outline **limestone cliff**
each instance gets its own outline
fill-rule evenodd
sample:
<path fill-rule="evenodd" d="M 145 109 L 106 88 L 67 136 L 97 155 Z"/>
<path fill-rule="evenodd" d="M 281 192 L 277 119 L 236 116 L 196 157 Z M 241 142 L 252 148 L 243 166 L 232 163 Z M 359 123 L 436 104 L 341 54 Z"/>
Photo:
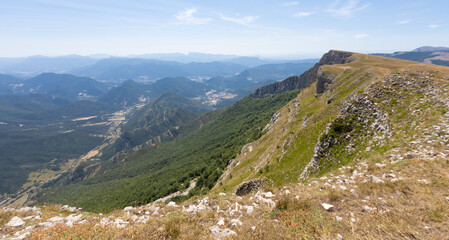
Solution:
<path fill-rule="evenodd" d="M 340 51 L 332 50 L 327 53 L 323 55 L 319 62 L 315 64 L 312 68 L 308 70 L 299 76 L 293 76 L 286 79 L 280 82 L 277 82 L 260 88 L 255 91 L 251 96 L 257 98 L 262 98 L 276 94 L 288 91 L 307 87 L 314 82 L 318 81 L 317 86 L 317 92 L 320 93 L 324 91 L 325 84 L 329 84 L 334 76 L 332 74 L 323 72 L 320 67 L 324 65 L 344 64 L 352 61 L 352 53 Z"/>

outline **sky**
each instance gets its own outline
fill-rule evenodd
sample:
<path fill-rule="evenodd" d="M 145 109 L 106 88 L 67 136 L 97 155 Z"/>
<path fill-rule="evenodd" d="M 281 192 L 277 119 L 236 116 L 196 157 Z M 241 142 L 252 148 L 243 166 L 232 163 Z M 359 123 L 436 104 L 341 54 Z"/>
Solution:
<path fill-rule="evenodd" d="M 188 52 L 195 52 L 249 56 L 274 57 L 318 57 L 329 50 L 334 49 L 367 53 L 404 51 L 423 46 L 449 46 L 449 0 L 299 0 L 295 1 L 245 0 L 74 0 L 0 0 L 0 57 L 18 57 L 36 55 L 54 56 L 72 54 L 86 55 L 102 53 L 118 56 L 124 56 L 132 54 Z"/>

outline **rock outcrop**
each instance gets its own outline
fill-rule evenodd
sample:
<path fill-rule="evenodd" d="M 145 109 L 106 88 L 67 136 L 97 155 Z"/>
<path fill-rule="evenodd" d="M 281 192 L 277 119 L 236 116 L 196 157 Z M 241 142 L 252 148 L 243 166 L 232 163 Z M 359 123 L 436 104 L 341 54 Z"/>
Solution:
<path fill-rule="evenodd" d="M 299 76 L 293 76 L 286 79 L 280 82 L 277 82 L 257 89 L 254 93 L 249 96 L 256 98 L 262 98 L 292 90 L 299 89 L 307 87 L 311 84 L 321 79 L 322 84 L 329 83 L 330 75 L 323 74 L 323 72 L 319 70 L 322 65 L 344 64 L 350 62 L 354 59 L 351 59 L 352 53 L 348 52 L 338 51 L 332 50 L 325 54 L 324 54 L 320 61 L 311 68 Z"/>
<path fill-rule="evenodd" d="M 238 186 L 236 190 L 235 194 L 239 196 L 243 196 L 248 194 L 252 192 L 255 192 L 259 190 L 265 186 L 266 180 L 262 179 L 257 179 L 255 180 L 251 180 L 243 183 Z"/>

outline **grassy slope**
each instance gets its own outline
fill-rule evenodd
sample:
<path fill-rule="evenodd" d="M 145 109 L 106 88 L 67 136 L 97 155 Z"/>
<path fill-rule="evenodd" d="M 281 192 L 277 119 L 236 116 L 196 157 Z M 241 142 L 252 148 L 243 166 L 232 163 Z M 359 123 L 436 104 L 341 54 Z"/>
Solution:
<path fill-rule="evenodd" d="M 342 65 L 331 65 L 323 66 L 324 70 L 338 75 L 332 86 L 330 94 L 326 93 L 317 96 L 314 84 L 298 94 L 299 108 L 295 107 L 295 101 L 292 101 L 281 109 L 281 117 L 270 132 L 257 141 L 252 143 L 253 151 L 249 153 L 248 148 L 244 148 L 231 167 L 229 173 L 224 175 L 221 180 L 221 184 L 217 185 L 214 190 L 215 192 L 224 191 L 234 191 L 239 184 L 248 179 L 267 177 L 271 186 L 280 186 L 286 183 L 297 182 L 299 175 L 312 158 L 315 146 L 320 136 L 339 112 L 342 102 L 350 96 L 360 92 L 371 83 L 382 80 L 388 74 L 403 69 L 412 69 L 417 68 L 427 71 L 432 71 L 436 70 L 447 71 L 446 68 L 432 65 L 363 54 L 355 54 L 356 60 L 351 63 Z M 307 115 L 307 126 L 303 128 L 303 121 Z M 331 103 L 327 104 L 328 99 L 334 99 Z M 345 164 L 349 161 L 344 161 L 340 164 Z"/>
<path fill-rule="evenodd" d="M 97 174 L 93 177 L 77 184 L 51 189 L 41 197 L 40 201 L 50 201 L 70 204 L 82 207 L 87 210 L 98 211 L 107 211 L 129 205 L 138 205 L 150 202 L 176 191 L 187 187 L 186 183 L 194 178 L 198 178 L 197 186 L 191 194 L 197 194 L 206 191 L 212 187 L 230 160 L 239 152 L 243 145 L 259 138 L 262 134 L 262 129 L 269 121 L 273 113 L 290 101 L 297 93 L 294 91 L 263 99 L 244 98 L 232 106 L 222 111 L 216 119 L 206 124 L 197 130 L 180 137 L 173 141 L 161 144 L 155 149 L 148 149 L 136 152 L 128 157 L 110 162 L 103 163 Z"/>

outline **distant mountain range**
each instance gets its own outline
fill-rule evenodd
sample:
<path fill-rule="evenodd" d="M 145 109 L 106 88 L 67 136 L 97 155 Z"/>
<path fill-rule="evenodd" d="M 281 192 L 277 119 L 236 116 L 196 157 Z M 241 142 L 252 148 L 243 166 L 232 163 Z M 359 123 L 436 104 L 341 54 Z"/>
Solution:
<path fill-rule="evenodd" d="M 290 62 L 315 62 L 319 59 L 293 60 L 286 60 L 264 59 L 256 57 L 244 57 L 233 55 L 227 55 L 195 53 L 184 54 L 178 53 L 168 53 L 164 54 L 151 54 L 133 55 L 126 57 L 115 57 L 103 54 L 99 54 L 88 56 L 70 55 L 54 57 L 40 56 L 35 56 L 19 58 L 0 58 L 0 73 L 29 78 L 45 72 L 64 73 L 71 73 L 78 75 L 86 76 L 109 81 L 119 79 L 123 80 L 130 79 L 156 79 L 166 77 L 213 76 L 232 75 L 242 71 L 246 68 L 267 64 L 274 64 Z M 118 77 L 113 75 L 118 73 Z"/>
<path fill-rule="evenodd" d="M 247 66 L 226 62 L 212 62 L 202 63 L 200 62 L 184 63 L 144 59 L 110 58 L 101 60 L 90 66 L 72 71 L 72 73 L 76 75 L 92 77 L 101 80 L 109 80 L 117 81 L 129 79 L 137 79 L 145 81 L 152 81 L 166 77 L 182 77 L 211 76 L 209 77 L 228 75 L 235 75 L 244 70 Z"/>
<path fill-rule="evenodd" d="M 439 47 L 423 46 L 425 47 L 420 47 L 411 51 L 398 52 L 392 53 L 383 53 L 373 54 L 375 55 L 395 58 L 414 61 L 427 63 L 445 66 L 449 66 L 449 47 Z"/>

